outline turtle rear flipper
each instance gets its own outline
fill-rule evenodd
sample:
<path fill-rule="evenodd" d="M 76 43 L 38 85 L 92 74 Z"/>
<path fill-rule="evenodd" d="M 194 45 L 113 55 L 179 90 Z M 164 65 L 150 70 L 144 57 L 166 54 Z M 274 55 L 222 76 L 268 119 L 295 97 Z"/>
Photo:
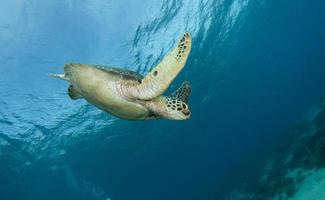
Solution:
<path fill-rule="evenodd" d="M 185 64 L 191 49 L 192 40 L 189 33 L 185 33 L 178 43 L 176 47 L 155 67 L 143 78 L 140 84 L 134 85 L 125 85 L 122 89 L 124 94 L 128 95 L 130 97 L 145 100 L 149 100 L 154 98 L 163 94 L 163 93 L 169 86 L 178 74 L 183 68 Z"/>
<path fill-rule="evenodd" d="M 74 100 L 83 98 L 73 87 L 72 85 L 69 85 L 68 90 L 68 94 L 71 99 Z"/>

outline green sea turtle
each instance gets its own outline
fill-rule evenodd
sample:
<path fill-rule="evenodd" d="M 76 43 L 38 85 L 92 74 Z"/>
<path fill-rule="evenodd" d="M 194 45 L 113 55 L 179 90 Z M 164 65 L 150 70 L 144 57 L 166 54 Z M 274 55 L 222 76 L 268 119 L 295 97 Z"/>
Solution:
<path fill-rule="evenodd" d="M 190 52 L 192 40 L 189 33 L 185 33 L 179 41 L 176 47 L 156 66 L 144 77 L 138 73 L 124 69 L 109 67 L 98 65 L 74 64 L 66 64 L 64 67 L 64 74 L 50 74 L 51 76 L 71 82 L 68 88 L 69 95 L 72 100 L 83 98 L 97 107 L 107 112 L 124 119 L 139 120 L 161 118 L 176 120 L 184 120 L 189 118 L 191 113 L 187 104 L 191 90 L 190 84 L 186 81 L 174 92 L 169 96 L 162 95 L 185 65 L 188 56 Z"/>

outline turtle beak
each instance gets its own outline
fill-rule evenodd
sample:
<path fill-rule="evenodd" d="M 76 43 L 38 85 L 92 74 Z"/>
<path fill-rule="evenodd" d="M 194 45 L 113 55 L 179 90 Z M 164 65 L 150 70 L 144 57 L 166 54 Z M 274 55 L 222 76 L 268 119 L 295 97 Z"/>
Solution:
<path fill-rule="evenodd" d="M 185 116 L 189 116 L 191 112 L 188 110 L 184 110 L 182 111 Z"/>
<path fill-rule="evenodd" d="M 191 115 L 191 111 L 189 110 L 184 110 L 181 112 L 185 115 L 186 119 L 189 119 Z"/>

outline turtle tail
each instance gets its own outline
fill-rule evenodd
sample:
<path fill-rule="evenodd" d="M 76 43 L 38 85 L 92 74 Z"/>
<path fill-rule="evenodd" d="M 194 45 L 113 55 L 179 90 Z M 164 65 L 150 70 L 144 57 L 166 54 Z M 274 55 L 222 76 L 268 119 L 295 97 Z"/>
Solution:
<path fill-rule="evenodd" d="M 64 74 L 48 74 L 49 76 L 63 80 L 70 81 L 69 78 L 70 77 L 68 77 Z"/>

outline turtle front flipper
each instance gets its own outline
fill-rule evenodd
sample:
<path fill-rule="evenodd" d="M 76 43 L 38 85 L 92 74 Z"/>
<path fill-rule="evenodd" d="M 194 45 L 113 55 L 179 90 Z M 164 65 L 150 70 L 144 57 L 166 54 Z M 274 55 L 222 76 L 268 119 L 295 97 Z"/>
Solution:
<path fill-rule="evenodd" d="M 74 100 L 83 98 L 73 87 L 73 85 L 69 85 L 68 90 L 68 94 L 71 99 Z"/>
<path fill-rule="evenodd" d="M 133 98 L 145 100 L 149 100 L 161 95 L 166 90 L 177 75 L 183 68 L 185 64 L 191 49 L 192 40 L 189 33 L 185 33 L 179 41 L 176 47 L 155 67 L 143 78 L 140 84 L 134 85 L 125 85 L 122 89 L 124 93 Z"/>
<path fill-rule="evenodd" d="M 188 103 L 189 98 L 191 91 L 191 86 L 189 82 L 188 81 L 184 81 L 180 87 L 172 93 L 169 97 L 172 99 L 177 99 L 183 102 Z"/>

